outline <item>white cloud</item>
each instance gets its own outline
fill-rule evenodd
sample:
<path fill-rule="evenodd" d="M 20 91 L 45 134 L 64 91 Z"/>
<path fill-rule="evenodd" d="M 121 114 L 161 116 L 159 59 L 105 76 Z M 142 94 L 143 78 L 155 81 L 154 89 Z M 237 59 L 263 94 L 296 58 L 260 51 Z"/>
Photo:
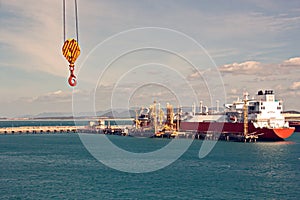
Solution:
<path fill-rule="evenodd" d="M 290 87 L 291 90 L 299 90 L 300 88 L 300 82 L 293 82 L 293 83 Z"/>
<path fill-rule="evenodd" d="M 291 74 L 291 73 L 296 73 L 296 71 L 291 71 L 290 67 L 295 68 L 300 70 L 300 57 L 295 57 L 287 60 L 285 60 L 279 63 L 263 63 L 255 61 L 248 61 L 240 63 L 234 62 L 236 63 L 227 64 L 219 67 L 220 72 L 224 74 L 241 75 L 241 74 L 246 75 L 256 75 L 255 80 L 264 81 L 275 81 L 281 79 L 283 79 L 283 75 Z"/>
<path fill-rule="evenodd" d="M 282 62 L 281 66 L 286 67 L 286 66 L 291 67 L 300 67 L 300 57 L 293 57 L 295 58 L 291 58 L 287 60 L 283 61 L 283 64 Z"/>
<path fill-rule="evenodd" d="M 241 63 L 237 63 L 227 64 L 220 67 L 219 70 L 224 73 L 229 73 L 246 74 L 255 74 L 259 71 L 262 70 L 262 65 L 260 62 L 252 61 L 248 61 Z"/>
<path fill-rule="evenodd" d="M 31 103 L 51 103 L 56 102 L 54 103 L 61 102 L 70 102 L 71 104 L 72 98 L 72 93 L 71 91 L 67 91 L 57 90 L 58 91 L 51 92 L 35 97 L 30 100 Z"/>
<path fill-rule="evenodd" d="M 195 72 L 189 75 L 188 78 L 189 80 L 194 79 L 196 79 L 202 76 L 203 74 L 203 72 L 197 71 L 195 71 Z"/>

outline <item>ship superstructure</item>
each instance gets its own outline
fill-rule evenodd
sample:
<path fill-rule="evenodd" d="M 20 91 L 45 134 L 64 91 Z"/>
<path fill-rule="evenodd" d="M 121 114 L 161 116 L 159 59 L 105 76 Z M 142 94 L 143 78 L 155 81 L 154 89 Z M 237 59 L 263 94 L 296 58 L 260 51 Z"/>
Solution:
<path fill-rule="evenodd" d="M 246 98 L 247 102 L 248 116 L 248 121 L 253 123 L 256 128 L 272 128 L 289 127 L 288 122 L 286 122 L 284 117 L 282 113 L 283 111 L 283 100 L 276 100 L 274 92 L 271 90 L 266 90 L 265 92 L 259 91 L 254 99 L 249 100 Z M 234 122 L 243 121 L 243 113 L 244 101 L 237 101 L 232 104 L 226 104 L 228 120 L 230 122 Z"/>

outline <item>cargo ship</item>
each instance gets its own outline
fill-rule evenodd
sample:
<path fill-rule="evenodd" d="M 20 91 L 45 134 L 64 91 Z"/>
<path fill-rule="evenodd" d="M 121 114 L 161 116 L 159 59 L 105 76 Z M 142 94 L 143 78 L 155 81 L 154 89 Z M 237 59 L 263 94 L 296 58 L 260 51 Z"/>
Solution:
<path fill-rule="evenodd" d="M 265 90 L 264 92 L 260 90 L 254 98 L 250 99 L 248 97 L 248 93 L 244 93 L 244 96 L 242 100 L 238 100 L 230 104 L 225 104 L 225 110 L 222 112 L 215 112 L 209 113 L 207 108 L 204 113 L 202 110 L 202 104 L 199 113 L 192 112 L 192 115 L 185 116 L 180 121 L 180 131 L 194 132 L 198 138 L 205 138 L 209 137 L 227 140 L 256 141 L 256 140 L 263 141 L 281 141 L 291 136 L 295 132 L 295 127 L 290 127 L 288 122 L 287 122 L 282 114 L 283 110 L 283 101 L 275 99 L 275 93 L 271 90 Z"/>

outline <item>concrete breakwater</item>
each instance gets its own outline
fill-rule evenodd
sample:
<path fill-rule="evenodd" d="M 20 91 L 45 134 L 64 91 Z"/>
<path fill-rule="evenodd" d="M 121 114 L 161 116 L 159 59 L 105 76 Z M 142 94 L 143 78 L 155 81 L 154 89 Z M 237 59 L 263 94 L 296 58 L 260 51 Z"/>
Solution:
<path fill-rule="evenodd" d="M 69 132 L 76 132 L 78 128 L 82 128 L 84 127 L 68 126 L 25 126 L 23 127 L 6 127 L 0 128 L 0 134 L 15 134 L 34 133 L 52 133 Z"/>

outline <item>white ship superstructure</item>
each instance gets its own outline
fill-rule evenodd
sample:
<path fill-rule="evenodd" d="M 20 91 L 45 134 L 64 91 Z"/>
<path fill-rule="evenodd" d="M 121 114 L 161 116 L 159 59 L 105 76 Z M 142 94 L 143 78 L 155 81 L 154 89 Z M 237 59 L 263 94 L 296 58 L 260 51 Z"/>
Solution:
<path fill-rule="evenodd" d="M 283 102 L 280 100 L 276 100 L 274 94 L 272 90 L 266 90 L 265 92 L 259 91 L 256 97 L 256 101 L 252 102 L 251 100 L 249 103 L 249 119 L 253 121 L 254 126 L 262 128 L 263 127 L 272 128 L 289 127 L 288 122 L 286 122 L 284 116 L 282 115 L 283 109 Z"/>

